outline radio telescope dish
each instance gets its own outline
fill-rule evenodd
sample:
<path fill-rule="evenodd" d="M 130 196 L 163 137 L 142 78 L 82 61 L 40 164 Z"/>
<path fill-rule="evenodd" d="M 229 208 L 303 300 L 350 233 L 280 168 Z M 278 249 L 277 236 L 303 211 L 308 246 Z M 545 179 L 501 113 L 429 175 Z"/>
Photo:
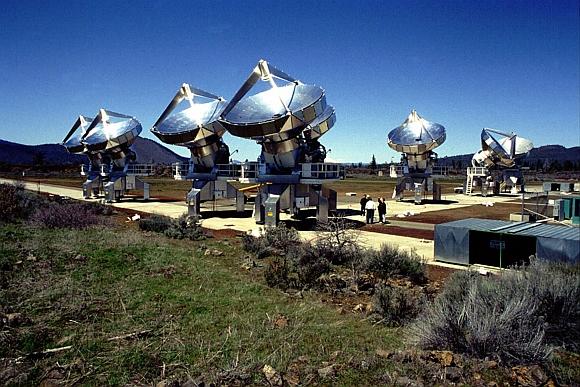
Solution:
<path fill-rule="evenodd" d="M 507 167 L 511 167 L 515 165 L 517 159 L 524 157 L 533 147 L 533 143 L 529 140 L 519 136 L 514 133 L 505 133 L 489 128 L 484 128 L 481 133 L 482 150 L 473 155 L 472 162 L 473 166 L 485 166 L 489 167 L 496 165 Z"/>
<path fill-rule="evenodd" d="M 232 134 L 239 137 L 252 138 L 268 136 L 274 141 L 283 141 L 297 136 L 310 124 L 323 114 L 328 113 L 324 89 L 317 86 L 304 84 L 270 65 L 265 61 L 261 59 L 248 79 L 232 99 L 222 114 L 221 121 L 225 128 Z M 244 97 L 260 79 L 270 83 L 270 89 L 248 97 Z M 275 83 L 274 78 L 289 82 L 283 86 L 279 86 Z"/>
<path fill-rule="evenodd" d="M 133 117 L 109 111 L 101 108 L 99 112 L 93 120 L 81 140 L 89 151 L 100 151 L 111 150 L 115 148 L 124 146 L 129 147 L 135 140 L 142 130 L 142 127 L 138 120 Z"/>
<path fill-rule="evenodd" d="M 189 85 L 184 83 L 171 102 L 153 126 L 151 130 L 157 137 L 167 144 L 178 145 L 189 147 L 198 146 L 203 146 L 218 141 L 226 131 L 218 120 L 227 102 L 222 98 L 199 89 L 193 88 Z M 189 106 L 181 111 L 173 113 L 179 104 L 186 100 L 189 102 Z M 210 101 L 204 103 L 202 102 L 194 101 L 195 96 L 202 97 Z"/>
<path fill-rule="evenodd" d="M 69 153 L 74 154 L 82 154 L 86 153 L 84 144 L 81 141 L 82 137 L 86 132 L 92 121 L 92 118 L 80 115 L 71 129 L 62 142 L 62 145 L 66 148 Z"/>
<path fill-rule="evenodd" d="M 431 151 L 444 143 L 446 136 L 445 128 L 442 125 L 425 120 L 413 109 L 406 120 L 398 127 L 392 130 L 388 135 L 388 145 L 393 149 L 402 153 L 417 155 L 424 154 Z"/>

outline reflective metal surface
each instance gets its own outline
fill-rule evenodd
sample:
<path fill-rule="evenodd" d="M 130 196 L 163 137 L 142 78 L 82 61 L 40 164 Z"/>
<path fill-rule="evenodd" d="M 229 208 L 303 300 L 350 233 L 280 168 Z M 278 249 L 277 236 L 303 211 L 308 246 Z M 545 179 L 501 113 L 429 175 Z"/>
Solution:
<path fill-rule="evenodd" d="M 262 146 L 264 160 L 273 170 L 292 169 L 300 162 L 310 161 L 323 162 L 326 154 L 324 147 L 318 142 L 318 138 L 325 134 L 334 124 L 336 119 L 334 107 L 327 105 L 325 91 L 319 86 L 305 84 L 261 60 L 223 111 L 220 120 L 225 129 L 233 135 L 244 138 L 255 138 Z M 265 91 L 246 96 L 259 80 L 269 83 L 270 88 Z M 287 82 L 281 86 L 276 83 L 275 79 Z"/>
<path fill-rule="evenodd" d="M 222 125 L 217 121 L 227 102 L 222 98 L 206 92 L 202 90 L 193 88 L 187 84 L 183 84 L 172 101 L 151 129 L 152 132 L 165 143 L 191 147 L 207 145 L 219 140 L 225 131 Z M 188 107 L 180 111 L 175 112 L 175 110 L 181 102 L 187 103 Z M 196 96 L 206 97 L 207 102 L 201 102 L 193 98 Z"/>
<path fill-rule="evenodd" d="M 446 137 L 445 129 L 442 125 L 425 120 L 413 109 L 410 114 L 404 122 L 398 127 L 389 132 L 388 137 L 388 146 L 399 152 L 404 153 L 417 155 L 426 153 L 438 147 L 445 141 Z"/>
<path fill-rule="evenodd" d="M 70 153 L 80 154 L 85 153 L 85 147 L 81 140 L 86 131 L 92 122 L 92 118 L 80 115 L 71 129 L 63 141 L 62 144 L 67 150 Z"/>
<path fill-rule="evenodd" d="M 473 155 L 472 162 L 473 167 L 491 167 L 495 165 L 506 167 L 513 167 L 518 159 L 524 157 L 533 147 L 533 143 L 529 140 L 519 136 L 514 133 L 506 133 L 488 128 L 484 128 L 481 133 L 481 137 L 482 149 Z"/>
<path fill-rule="evenodd" d="M 133 117 L 101 109 L 97 115 L 93 120 L 87 131 L 81 140 L 89 151 L 108 150 L 115 148 L 124 146 L 128 148 L 142 131 L 142 127 L 138 120 Z"/>

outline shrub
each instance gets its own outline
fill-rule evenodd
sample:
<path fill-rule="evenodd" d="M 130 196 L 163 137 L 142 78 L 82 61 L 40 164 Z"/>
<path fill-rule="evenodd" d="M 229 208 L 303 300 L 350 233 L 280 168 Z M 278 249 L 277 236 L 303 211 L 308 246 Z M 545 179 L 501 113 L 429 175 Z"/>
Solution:
<path fill-rule="evenodd" d="M 264 277 L 268 286 L 275 287 L 285 290 L 291 287 L 292 283 L 290 276 L 290 272 L 291 272 L 289 263 L 286 257 L 274 257 L 266 268 L 264 272 Z"/>
<path fill-rule="evenodd" d="M 205 239 L 205 235 L 202 229 L 198 223 L 191 217 L 185 214 L 176 220 L 172 220 L 170 226 L 164 230 L 164 235 L 171 238 L 175 239 L 179 239 L 200 240 Z"/>
<path fill-rule="evenodd" d="M 323 232 L 320 238 L 315 241 L 312 247 L 316 250 L 318 255 L 323 257 L 333 264 L 340 265 L 348 263 L 359 256 L 360 247 L 357 242 L 359 234 L 352 226 L 348 219 L 343 217 L 332 218 L 326 223 L 318 226 L 319 230 Z"/>
<path fill-rule="evenodd" d="M 414 290 L 405 288 L 388 286 L 379 286 L 376 290 L 373 299 L 373 311 L 379 315 L 382 319 L 381 321 L 390 326 L 401 326 L 415 319 L 421 310 L 426 300 L 423 295 Z"/>
<path fill-rule="evenodd" d="M 266 228 L 263 237 L 268 245 L 275 249 L 279 251 L 284 252 L 291 246 L 300 243 L 300 237 L 298 232 L 293 228 L 287 228 L 283 223 L 278 226 Z"/>
<path fill-rule="evenodd" d="M 400 249 L 396 245 L 388 244 L 383 244 L 378 252 L 370 250 L 367 252 L 368 256 L 366 260 L 366 267 L 369 272 L 382 279 L 386 279 L 396 275 L 406 276 L 416 282 L 423 282 L 425 278 L 426 264 L 414 251 L 408 251 Z"/>
<path fill-rule="evenodd" d="M 318 255 L 316 251 L 312 249 L 308 243 L 292 250 L 291 256 L 296 255 L 294 262 L 296 262 L 295 266 L 299 283 L 301 287 L 310 287 L 317 283 L 317 281 L 322 275 L 331 271 L 331 266 L 329 261 L 325 257 Z"/>
<path fill-rule="evenodd" d="M 5 184 L 0 183 L 0 221 L 13 222 L 19 219 L 26 219 L 34 212 L 35 208 L 42 204 L 43 200 L 38 195 L 25 191 L 23 187 L 19 185 Z"/>
<path fill-rule="evenodd" d="M 151 217 L 142 219 L 139 220 L 139 228 L 144 231 L 150 231 L 155 232 L 162 233 L 170 227 L 172 226 L 172 219 L 168 217 L 164 216 L 156 215 L 152 215 Z"/>
<path fill-rule="evenodd" d="M 255 237 L 249 234 L 245 235 L 242 241 L 244 250 L 254 254 L 259 258 L 264 258 L 271 255 L 281 255 L 285 254 L 291 246 L 295 246 L 301 243 L 299 234 L 294 228 L 288 228 L 283 224 L 281 224 L 277 227 L 271 227 L 264 230 L 263 234 L 258 237 Z"/>
<path fill-rule="evenodd" d="M 245 234 L 242 238 L 242 244 L 244 250 L 255 255 L 258 259 L 262 259 L 270 255 L 271 250 L 267 243 L 266 239 L 262 237 L 255 237 L 250 234 Z"/>
<path fill-rule="evenodd" d="M 49 202 L 42 207 L 38 208 L 31 218 L 31 223 L 37 225 L 48 228 L 57 228 L 84 229 L 96 225 L 104 223 L 103 218 L 96 214 L 92 208 L 83 203 L 63 203 Z"/>
<path fill-rule="evenodd" d="M 580 294 L 580 278 L 578 274 L 578 265 L 570 265 L 548 262 L 532 259 L 530 266 L 520 267 L 491 278 L 483 277 L 471 272 L 463 272 L 454 274 L 434 302 L 418 320 L 413 329 L 418 342 L 423 348 L 447 349 L 479 357 L 495 357 L 507 363 L 521 363 L 545 360 L 550 352 L 549 344 L 556 334 L 561 343 L 578 347 L 578 323 L 580 316 L 578 301 Z"/>

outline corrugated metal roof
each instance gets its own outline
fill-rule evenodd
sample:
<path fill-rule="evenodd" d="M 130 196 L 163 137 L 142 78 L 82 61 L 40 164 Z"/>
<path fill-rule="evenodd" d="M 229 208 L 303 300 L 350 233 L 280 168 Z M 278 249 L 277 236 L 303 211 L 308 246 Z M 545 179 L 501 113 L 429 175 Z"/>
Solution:
<path fill-rule="evenodd" d="M 471 218 L 440 224 L 440 226 L 459 228 L 466 228 L 470 230 L 494 232 L 541 237 L 550 238 L 574 240 L 580 242 L 580 228 L 546 224 L 532 223 L 513 222 L 497 220 L 472 218 Z"/>

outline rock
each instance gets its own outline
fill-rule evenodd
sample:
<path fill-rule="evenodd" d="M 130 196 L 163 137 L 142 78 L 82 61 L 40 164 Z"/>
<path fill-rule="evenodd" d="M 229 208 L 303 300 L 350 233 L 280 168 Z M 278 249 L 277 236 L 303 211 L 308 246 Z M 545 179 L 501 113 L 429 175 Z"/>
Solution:
<path fill-rule="evenodd" d="M 453 363 L 453 353 L 450 351 L 431 351 L 430 354 L 429 359 L 438 363 L 445 367 L 450 367 Z"/>
<path fill-rule="evenodd" d="M 424 384 L 419 381 L 413 380 L 407 377 L 398 377 L 395 381 L 395 385 L 399 386 L 414 387 L 422 387 L 423 385 Z"/>
<path fill-rule="evenodd" d="M 386 359 L 392 356 L 392 352 L 386 351 L 381 349 L 377 349 L 375 352 L 376 355 L 382 358 L 384 358 Z"/>
<path fill-rule="evenodd" d="M 273 323 L 274 328 L 279 329 L 284 328 L 288 326 L 288 318 L 283 315 L 279 315 L 275 317 Z"/>
<path fill-rule="evenodd" d="M 335 361 L 336 361 L 338 357 L 342 354 L 342 351 L 338 350 L 334 352 L 330 355 L 330 360 L 334 362 Z"/>
<path fill-rule="evenodd" d="M 541 385 L 547 382 L 548 378 L 540 366 L 536 365 L 531 365 L 529 366 L 516 366 L 511 369 L 511 378 L 515 381 L 520 385 L 525 386 L 534 386 Z"/>
<path fill-rule="evenodd" d="M 489 369 L 493 369 L 497 368 L 498 364 L 496 361 L 493 361 L 486 360 L 475 363 L 473 367 L 473 371 L 478 372 L 484 371 Z"/>
<path fill-rule="evenodd" d="M 269 384 L 273 386 L 282 386 L 283 382 L 281 375 L 272 367 L 269 365 L 264 365 L 262 371 L 264 374 Z"/>
<path fill-rule="evenodd" d="M 353 309 L 353 311 L 358 312 L 363 312 L 365 309 L 365 305 L 361 303 L 362 304 L 357 304 Z"/>
<path fill-rule="evenodd" d="M 16 327 L 30 322 L 31 321 L 20 313 L 10 313 L 5 316 L 5 324 L 12 327 Z"/>
<path fill-rule="evenodd" d="M 329 378 L 335 375 L 336 371 L 335 370 L 335 366 L 336 365 L 332 364 L 331 365 L 321 368 L 317 370 L 319 376 L 323 378 Z"/>
<path fill-rule="evenodd" d="M 205 250 L 204 255 L 205 256 L 223 256 L 224 254 L 223 252 L 217 249 L 209 249 L 209 248 Z"/>
<path fill-rule="evenodd" d="M 49 387 L 60 386 L 61 384 L 62 379 L 64 379 L 64 375 L 57 369 L 52 369 L 40 383 L 39 386 L 42 387 Z"/>
<path fill-rule="evenodd" d="M 445 378 L 450 381 L 454 382 L 458 382 L 462 377 L 463 376 L 462 371 L 459 367 L 446 367 L 445 370 Z"/>

